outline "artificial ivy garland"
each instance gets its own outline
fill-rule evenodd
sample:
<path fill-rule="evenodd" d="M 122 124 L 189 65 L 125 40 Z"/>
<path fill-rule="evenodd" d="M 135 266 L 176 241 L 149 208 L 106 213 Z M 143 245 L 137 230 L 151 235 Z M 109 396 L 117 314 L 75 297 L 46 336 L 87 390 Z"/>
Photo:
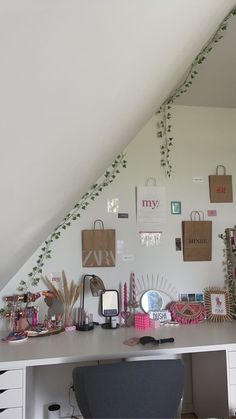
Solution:
<path fill-rule="evenodd" d="M 236 7 L 234 7 L 224 19 L 220 24 L 215 32 L 200 52 L 195 58 L 185 78 L 181 83 L 174 91 L 163 103 L 157 112 L 160 116 L 160 120 L 157 125 L 158 127 L 157 136 L 161 141 L 160 151 L 161 155 L 161 165 L 164 169 L 167 177 L 170 177 L 172 172 L 173 172 L 172 165 L 170 161 L 170 156 L 171 148 L 173 144 L 172 126 L 170 122 L 171 118 L 171 110 L 175 100 L 183 94 L 191 87 L 194 80 L 198 73 L 199 66 L 206 60 L 207 56 L 212 50 L 216 43 L 218 43 L 223 37 L 223 32 L 227 30 L 228 22 L 231 17 L 236 15 Z"/>
<path fill-rule="evenodd" d="M 225 275 L 226 283 L 229 293 L 231 301 L 233 317 L 236 318 L 236 309 L 235 282 L 233 278 L 233 268 L 231 259 L 230 242 L 229 236 L 226 232 L 232 229 L 226 229 L 224 233 L 223 234 L 219 234 L 219 238 L 223 239 L 225 247 L 223 251 L 223 255 L 225 260 L 224 264 L 225 266 L 224 271 Z M 233 229 L 234 231 L 236 228 L 236 226 L 234 226 Z"/>
<path fill-rule="evenodd" d="M 116 177 L 120 172 L 119 168 L 126 168 L 126 164 L 125 155 L 121 152 L 112 163 L 110 167 L 106 170 L 100 183 L 97 183 L 92 186 L 88 192 L 83 195 L 81 199 L 77 202 L 73 208 L 64 218 L 57 226 L 53 231 L 47 240 L 46 239 L 41 248 L 41 251 L 32 270 L 28 275 L 28 282 L 21 280 L 19 285 L 17 289 L 20 292 L 27 291 L 30 285 L 35 286 L 39 283 L 41 274 L 42 274 L 42 269 L 45 263 L 45 260 L 51 258 L 52 249 L 51 248 L 53 242 L 61 237 L 61 233 L 69 227 L 70 227 L 72 222 L 80 218 L 81 214 L 81 210 L 83 211 L 87 209 L 87 206 L 99 196 L 103 189 L 114 181 Z"/>

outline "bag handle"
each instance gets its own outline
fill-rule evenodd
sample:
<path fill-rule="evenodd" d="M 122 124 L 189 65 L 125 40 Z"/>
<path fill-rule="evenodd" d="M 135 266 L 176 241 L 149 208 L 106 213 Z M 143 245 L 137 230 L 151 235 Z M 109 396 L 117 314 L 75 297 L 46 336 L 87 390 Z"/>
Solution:
<path fill-rule="evenodd" d="M 147 178 L 145 182 L 145 186 L 148 186 L 150 181 L 154 182 L 153 183 L 153 186 L 157 186 L 157 181 L 155 177 L 151 177 Z"/>
<path fill-rule="evenodd" d="M 196 211 L 191 211 L 190 215 L 190 219 L 191 221 L 204 221 L 204 212 L 200 210 L 194 210 Z M 196 216 L 198 216 L 198 220 L 196 220 Z M 202 220 L 201 220 L 201 216 L 202 216 Z"/>
<path fill-rule="evenodd" d="M 94 231 L 96 228 L 96 223 L 99 223 L 100 225 L 100 229 L 104 230 L 104 224 L 102 220 L 100 219 L 98 219 L 94 221 L 93 226 Z"/>
<path fill-rule="evenodd" d="M 223 175 L 226 175 L 226 167 L 223 165 L 217 165 L 216 168 L 216 175 L 219 175 L 218 170 L 219 167 L 223 168 Z"/>

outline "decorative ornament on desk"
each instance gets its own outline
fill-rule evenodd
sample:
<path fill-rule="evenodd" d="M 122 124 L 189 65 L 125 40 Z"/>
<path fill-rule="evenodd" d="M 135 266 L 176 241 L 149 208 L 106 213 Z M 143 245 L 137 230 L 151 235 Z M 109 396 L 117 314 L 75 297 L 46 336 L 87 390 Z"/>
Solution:
<path fill-rule="evenodd" d="M 136 276 L 136 300 L 140 303 L 141 298 L 143 297 L 145 293 L 151 290 L 157 291 L 163 301 L 162 302 L 164 307 L 172 301 L 177 300 L 178 295 L 177 290 L 173 285 L 173 284 L 158 273 L 157 275 L 151 274 L 152 275 L 147 274 L 146 276 L 142 275 L 140 277 Z"/>
<path fill-rule="evenodd" d="M 129 310 L 128 309 L 128 301 L 127 288 L 127 284 L 125 281 L 124 285 L 123 302 L 123 309 L 121 311 L 121 317 L 124 321 L 124 323 L 120 326 L 123 327 L 129 327 L 128 322 L 128 320 L 131 314 Z"/>
<path fill-rule="evenodd" d="M 205 302 L 206 312 L 207 319 L 216 322 L 220 322 L 232 320 L 233 316 L 232 304 L 232 300 L 231 296 L 227 290 L 223 288 L 209 287 L 204 290 L 204 298 Z"/>
<path fill-rule="evenodd" d="M 134 311 L 139 305 L 138 301 L 137 303 L 136 295 L 137 291 L 136 286 L 135 274 L 132 272 L 130 276 L 130 298 L 129 305 Z"/>
<path fill-rule="evenodd" d="M 48 289 L 55 295 L 64 306 L 64 320 L 65 330 L 71 331 L 75 329 L 74 325 L 73 314 L 73 308 L 80 294 L 81 290 L 81 284 L 75 284 L 73 280 L 71 281 L 70 286 L 65 273 L 63 269 L 62 274 L 63 286 L 63 290 L 57 289 L 46 276 L 42 278 L 43 282 L 47 285 Z"/>
<path fill-rule="evenodd" d="M 204 320 L 205 318 L 205 309 L 203 304 L 198 302 L 184 302 L 179 301 L 175 302 L 172 302 L 169 307 L 173 320 L 183 324 L 196 324 Z"/>

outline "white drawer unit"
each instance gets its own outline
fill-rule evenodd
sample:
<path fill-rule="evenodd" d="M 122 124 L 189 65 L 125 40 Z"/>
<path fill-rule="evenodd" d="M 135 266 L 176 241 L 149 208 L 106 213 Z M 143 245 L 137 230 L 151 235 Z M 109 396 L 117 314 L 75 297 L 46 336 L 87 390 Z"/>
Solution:
<path fill-rule="evenodd" d="M 0 370 L 0 419 L 23 419 L 24 417 L 24 386 L 24 369 L 9 369 L 7 370 Z"/>

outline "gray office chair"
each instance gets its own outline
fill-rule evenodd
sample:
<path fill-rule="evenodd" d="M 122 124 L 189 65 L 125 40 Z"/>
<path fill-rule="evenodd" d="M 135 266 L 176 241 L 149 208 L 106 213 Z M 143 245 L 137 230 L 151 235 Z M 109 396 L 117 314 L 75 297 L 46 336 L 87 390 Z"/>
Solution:
<path fill-rule="evenodd" d="M 175 418 L 182 397 L 184 378 L 184 367 L 181 359 L 172 359 L 166 360 L 123 362 L 90 366 L 78 367 L 73 370 L 73 382 L 77 403 L 84 418 L 120 418 L 143 418 Z"/>

